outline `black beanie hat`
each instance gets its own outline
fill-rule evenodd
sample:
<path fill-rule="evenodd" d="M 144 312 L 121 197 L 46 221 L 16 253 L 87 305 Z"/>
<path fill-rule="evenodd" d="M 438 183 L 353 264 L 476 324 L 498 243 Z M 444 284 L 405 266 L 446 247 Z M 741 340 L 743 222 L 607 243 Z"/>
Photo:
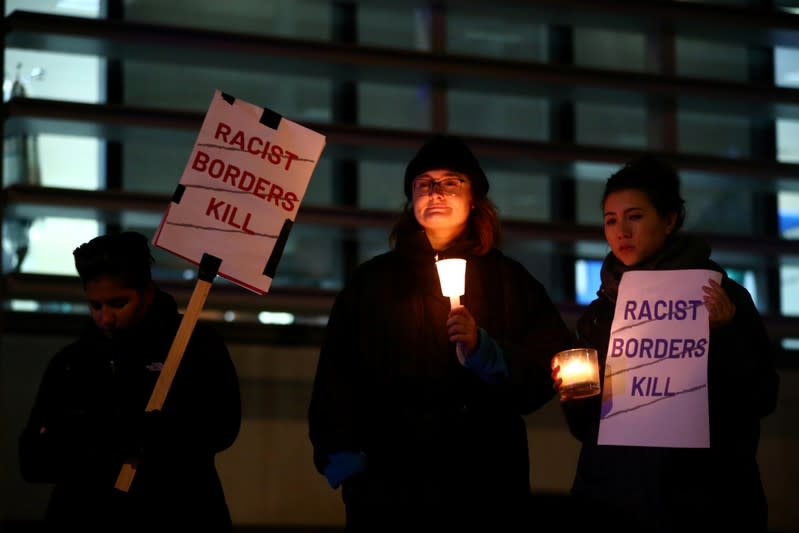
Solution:
<path fill-rule="evenodd" d="M 478 161 L 466 144 L 458 136 L 448 135 L 436 135 L 428 140 L 419 150 L 412 160 L 407 164 L 404 180 L 404 191 L 408 199 L 412 199 L 411 183 L 415 177 L 429 170 L 445 169 L 462 173 L 468 176 L 471 182 L 473 194 L 477 196 L 485 196 L 489 189 L 489 184 L 486 176 Z"/>

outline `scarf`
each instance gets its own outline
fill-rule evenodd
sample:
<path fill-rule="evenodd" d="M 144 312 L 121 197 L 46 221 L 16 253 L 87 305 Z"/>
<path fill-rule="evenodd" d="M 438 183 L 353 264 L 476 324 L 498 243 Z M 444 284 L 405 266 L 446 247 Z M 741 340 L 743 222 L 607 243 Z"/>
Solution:
<path fill-rule="evenodd" d="M 651 257 L 633 266 L 625 266 L 611 251 L 606 257 L 601 268 L 601 286 L 596 295 L 607 297 L 611 302 L 615 303 L 617 297 L 619 284 L 624 272 L 636 270 L 661 270 L 703 268 L 709 268 L 723 272 L 721 268 L 709 259 L 711 251 L 710 246 L 700 237 L 685 235 L 675 235 L 668 239 L 662 248 Z"/>

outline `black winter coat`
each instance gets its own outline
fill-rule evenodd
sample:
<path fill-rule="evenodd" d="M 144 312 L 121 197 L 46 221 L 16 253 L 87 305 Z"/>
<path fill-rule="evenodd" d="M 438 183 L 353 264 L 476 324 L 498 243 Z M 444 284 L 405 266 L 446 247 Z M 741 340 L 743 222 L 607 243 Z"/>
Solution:
<path fill-rule="evenodd" d="M 176 531 L 199 527 L 211 531 L 230 531 L 232 525 L 222 486 L 215 467 L 215 455 L 233 445 L 240 429 L 241 407 L 237 375 L 223 339 L 215 331 L 202 324 L 196 325 L 160 412 L 143 414 L 181 320 L 174 298 L 159 290 L 146 318 L 121 339 L 107 340 L 91 322 L 79 339 L 60 350 L 51 361 L 42 379 L 30 417 L 18 443 L 21 474 L 26 481 L 54 484 L 45 519 L 58 530 L 81 531 L 139 531 L 172 528 Z M 128 492 L 113 488 L 124 460 L 140 461 Z"/>
<path fill-rule="evenodd" d="M 776 408 L 778 385 L 774 349 L 767 335 L 763 321 L 746 289 L 728 277 L 721 267 L 709 259 L 710 250 L 703 242 L 682 236 L 646 267 L 653 269 L 701 268 L 723 272 L 722 286 L 737 308 L 732 323 L 710 330 L 708 362 L 708 396 L 710 449 L 610 446 L 597 444 L 600 416 L 600 397 L 565 403 L 563 407 L 572 433 L 583 443 L 572 493 L 582 501 L 617 517 L 614 527 L 619 531 L 683 532 L 714 529 L 765 532 L 767 527 L 767 508 L 756 457 L 760 431 L 760 420 Z M 603 266 L 603 284 L 596 298 L 576 324 L 581 341 L 598 350 L 603 375 L 611 326 L 614 314 L 616 287 L 624 269 L 610 253 Z"/>
<path fill-rule="evenodd" d="M 365 473 L 343 486 L 345 503 L 395 504 L 409 516 L 421 510 L 440 512 L 456 504 L 463 515 L 494 515 L 500 517 L 530 495 L 530 476 L 527 431 L 523 417 L 545 404 L 554 396 L 549 362 L 553 354 L 571 345 L 573 338 L 543 286 L 523 266 L 495 249 L 482 256 L 467 255 L 465 290 L 460 302 L 471 311 L 477 323 L 501 347 L 509 370 L 508 381 L 490 385 L 458 362 L 454 344 L 449 341 L 445 325 L 450 308 L 449 299 L 443 296 L 435 266 L 435 253 L 422 231 L 408 242 L 400 242 L 395 250 L 364 262 L 335 301 L 320 354 L 309 412 L 309 426 L 316 467 L 322 472 L 330 453 L 343 450 L 365 452 L 369 462 Z M 386 523 L 399 518 L 395 515 L 387 515 Z M 449 251 L 456 257 L 466 252 Z"/>

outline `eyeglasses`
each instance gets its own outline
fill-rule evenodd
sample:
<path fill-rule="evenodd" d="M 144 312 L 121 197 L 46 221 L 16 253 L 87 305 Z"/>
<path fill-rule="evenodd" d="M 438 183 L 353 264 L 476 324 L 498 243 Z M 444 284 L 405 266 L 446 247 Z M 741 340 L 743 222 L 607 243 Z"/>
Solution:
<path fill-rule="evenodd" d="M 467 180 L 455 177 L 451 177 L 439 181 L 435 181 L 431 179 L 417 179 L 412 182 L 412 188 L 414 196 L 426 196 L 431 194 L 437 190 L 441 193 L 446 195 L 455 196 L 461 191 L 463 184 L 468 182 Z"/>

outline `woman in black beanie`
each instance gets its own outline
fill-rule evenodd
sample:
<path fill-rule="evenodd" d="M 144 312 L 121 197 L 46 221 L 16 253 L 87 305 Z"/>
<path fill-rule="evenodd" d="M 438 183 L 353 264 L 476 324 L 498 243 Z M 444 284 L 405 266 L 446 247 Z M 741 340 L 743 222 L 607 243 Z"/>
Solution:
<path fill-rule="evenodd" d="M 555 395 L 548 365 L 553 354 L 572 345 L 572 337 L 543 286 L 522 265 L 497 250 L 500 228 L 495 208 L 487 196 L 489 184 L 483 169 L 468 147 L 456 136 L 436 136 L 424 144 L 408 165 L 403 179 L 407 202 L 390 236 L 391 250 L 362 264 L 335 300 L 321 350 L 309 412 L 309 426 L 315 464 L 333 488 L 342 487 L 348 530 L 382 531 L 429 525 L 435 528 L 482 527 L 495 531 L 525 531 L 529 525 L 530 489 L 529 451 L 524 417 L 547 402 Z M 460 307 L 451 308 L 449 299 L 443 296 L 435 262 L 445 258 L 466 258 L 465 288 Z"/>

